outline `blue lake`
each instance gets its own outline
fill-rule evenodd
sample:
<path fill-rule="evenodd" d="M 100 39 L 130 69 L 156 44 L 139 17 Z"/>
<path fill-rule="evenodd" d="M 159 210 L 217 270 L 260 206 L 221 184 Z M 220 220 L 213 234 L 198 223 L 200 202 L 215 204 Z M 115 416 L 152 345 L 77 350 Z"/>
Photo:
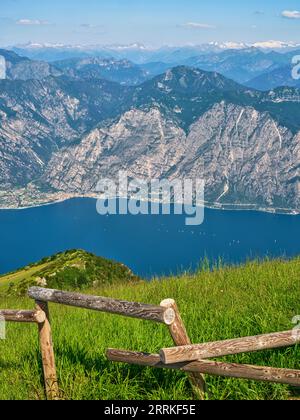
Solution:
<path fill-rule="evenodd" d="M 291 257 L 300 254 L 300 216 L 277 215 L 257 212 L 205 210 L 205 221 L 203 225 L 195 227 L 185 227 L 185 216 L 172 215 L 168 216 L 100 216 L 96 211 L 96 201 L 92 199 L 74 199 L 62 203 L 22 210 L 0 210 L 0 228 L 1 232 L 0 253 L 0 273 L 6 273 L 57 252 L 75 248 L 85 249 L 96 254 L 122 262 L 138 274 L 146 277 L 174 273 L 196 268 L 200 260 L 206 256 L 212 261 L 222 258 L 225 263 L 239 263 L 248 259 L 280 256 Z"/>

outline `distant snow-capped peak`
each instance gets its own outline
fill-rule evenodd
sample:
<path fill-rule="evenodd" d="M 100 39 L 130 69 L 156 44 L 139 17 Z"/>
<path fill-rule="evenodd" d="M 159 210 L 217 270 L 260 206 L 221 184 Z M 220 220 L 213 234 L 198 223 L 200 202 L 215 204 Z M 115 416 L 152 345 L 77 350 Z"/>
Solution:
<path fill-rule="evenodd" d="M 244 43 L 238 42 L 233 42 L 229 41 L 227 42 L 220 43 L 218 42 L 211 42 L 207 45 L 209 45 L 220 48 L 221 49 L 241 49 L 248 48 L 249 46 L 249 45 Z"/>
<path fill-rule="evenodd" d="M 88 45 L 80 44 L 76 45 L 59 43 L 40 43 L 28 42 L 30 43 L 14 45 L 14 47 L 28 49 L 45 49 L 43 48 L 71 49 L 92 50 L 102 48 L 100 49 L 123 50 L 144 50 L 151 49 L 140 43 L 127 44 L 99 45 Z"/>
<path fill-rule="evenodd" d="M 279 41 L 273 40 L 269 40 L 271 41 L 267 41 L 257 42 L 253 44 L 252 45 L 257 48 L 268 49 L 279 49 L 294 48 L 298 48 L 300 45 L 299 43 L 291 42 Z"/>
<path fill-rule="evenodd" d="M 114 45 L 106 46 L 106 48 L 114 49 L 119 50 L 145 50 L 150 49 L 144 45 L 140 43 L 132 43 L 134 44 L 122 45 Z"/>
<path fill-rule="evenodd" d="M 300 47 L 300 43 L 298 43 L 290 41 L 268 40 L 269 41 L 262 41 L 253 43 L 233 42 L 221 42 L 223 43 L 216 42 L 212 42 L 208 44 L 212 46 L 214 47 L 218 47 L 220 49 L 247 49 L 251 48 L 268 49 L 279 49 L 298 48 Z"/>
<path fill-rule="evenodd" d="M 35 43 L 31 42 L 21 45 L 15 45 L 14 47 L 27 50 L 34 49 L 50 49 L 71 50 L 94 51 L 100 50 L 115 51 L 152 51 L 170 49 L 196 48 L 203 51 L 220 51 L 233 49 L 240 50 L 252 48 L 256 48 L 266 50 L 284 50 L 298 48 L 300 47 L 300 43 L 291 41 L 269 40 L 267 41 L 263 41 L 251 43 L 228 41 L 224 42 L 210 42 L 205 44 L 195 45 L 187 44 L 189 45 L 175 46 L 165 46 L 157 48 L 151 47 L 138 42 L 130 44 L 95 45 L 86 45 L 82 44 L 76 45 L 71 45 L 59 43 Z"/>

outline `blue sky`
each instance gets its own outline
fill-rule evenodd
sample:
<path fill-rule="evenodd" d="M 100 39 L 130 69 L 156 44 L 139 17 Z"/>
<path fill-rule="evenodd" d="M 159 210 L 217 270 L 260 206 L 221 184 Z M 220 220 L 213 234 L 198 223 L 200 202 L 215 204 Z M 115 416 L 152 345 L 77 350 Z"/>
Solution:
<path fill-rule="evenodd" d="M 10 45 L 27 42 L 77 44 L 124 44 L 138 42 L 155 47 L 166 44 L 173 45 L 198 44 L 213 41 L 222 41 L 253 42 L 271 40 L 291 41 L 300 42 L 300 0 L 252 0 L 251 2 L 230 0 L 121 0 L 1 0 L 0 17 L 0 45 Z"/>

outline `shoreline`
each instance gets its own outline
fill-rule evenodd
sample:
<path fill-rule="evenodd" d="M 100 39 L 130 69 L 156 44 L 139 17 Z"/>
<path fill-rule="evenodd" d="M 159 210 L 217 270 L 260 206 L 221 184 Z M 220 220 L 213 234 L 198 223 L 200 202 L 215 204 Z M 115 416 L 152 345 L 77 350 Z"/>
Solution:
<path fill-rule="evenodd" d="M 300 216 L 300 210 L 293 210 L 282 208 L 266 208 L 257 206 L 250 204 L 222 204 L 218 203 L 204 202 L 203 204 L 205 208 L 213 210 L 228 211 L 249 211 L 263 213 L 283 215 L 290 216 Z M 92 199 L 96 200 L 99 198 L 97 196 L 92 194 L 84 195 L 72 195 L 68 196 L 67 193 L 65 198 L 57 199 L 52 201 L 48 201 L 43 203 L 29 205 L 18 207 L 0 207 L 0 211 L 19 211 L 26 210 L 59 204 L 75 199 Z M 120 199 L 122 197 L 116 197 L 116 199 Z"/>

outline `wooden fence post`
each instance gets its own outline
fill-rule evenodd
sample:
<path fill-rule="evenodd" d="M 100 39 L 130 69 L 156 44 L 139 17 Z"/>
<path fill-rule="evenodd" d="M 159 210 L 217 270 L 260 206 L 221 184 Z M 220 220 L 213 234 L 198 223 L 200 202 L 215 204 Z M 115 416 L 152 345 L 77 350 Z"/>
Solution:
<path fill-rule="evenodd" d="M 178 309 L 176 302 L 172 299 L 167 299 L 162 301 L 160 305 L 165 308 L 170 308 L 174 310 L 175 314 L 175 321 L 170 325 L 168 325 L 169 330 L 175 344 L 178 346 L 190 345 L 191 341 L 188 335 L 184 324 Z M 203 400 L 207 391 L 206 389 L 206 385 L 204 376 L 200 373 L 189 373 L 189 378 L 193 389 L 195 393 L 199 399 Z"/>
<path fill-rule="evenodd" d="M 48 400 L 59 400 L 59 391 L 56 370 L 55 360 L 52 337 L 50 321 L 48 305 L 46 302 L 36 301 L 36 307 L 38 311 L 43 311 L 45 314 L 45 320 L 38 324 L 40 345 L 42 358 L 46 395 Z"/>

